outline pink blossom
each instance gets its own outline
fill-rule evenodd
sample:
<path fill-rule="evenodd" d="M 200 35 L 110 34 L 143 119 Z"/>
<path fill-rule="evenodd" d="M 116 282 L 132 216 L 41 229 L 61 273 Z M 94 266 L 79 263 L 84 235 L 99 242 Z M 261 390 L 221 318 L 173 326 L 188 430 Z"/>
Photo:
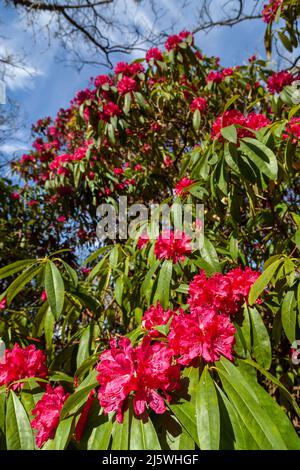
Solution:
<path fill-rule="evenodd" d="M 4 357 L 0 364 L 0 385 L 9 385 L 16 381 L 31 377 L 44 378 L 48 375 L 48 370 L 46 364 L 46 358 L 44 354 L 41 350 L 37 350 L 33 344 L 22 349 L 18 344 L 15 344 L 12 349 L 6 349 Z M 11 389 L 16 390 L 22 388 L 23 384 L 24 383 L 20 382 L 13 385 Z"/>
<path fill-rule="evenodd" d="M 46 441 L 53 438 L 59 423 L 60 414 L 64 404 L 69 395 L 70 394 L 66 394 L 62 386 L 58 386 L 53 389 L 50 384 L 47 384 L 46 391 L 42 397 L 37 403 L 35 407 L 32 411 L 32 414 L 36 417 L 31 422 L 31 427 L 37 431 L 36 438 L 36 444 L 40 449 Z"/>
<path fill-rule="evenodd" d="M 191 238 L 183 232 L 179 231 L 164 230 L 157 239 L 155 243 L 154 252 L 155 256 L 159 259 L 172 259 L 173 263 L 177 263 L 179 261 L 185 261 L 185 255 L 192 251 L 191 244 Z"/>
<path fill-rule="evenodd" d="M 217 314 L 214 309 L 202 308 L 201 313 L 196 312 L 191 314 L 181 313 L 173 318 L 170 327 L 170 332 L 168 336 L 169 346 L 173 351 L 174 355 L 178 356 L 178 363 L 186 366 L 195 364 L 195 361 L 202 358 L 206 362 L 214 362 L 219 360 L 222 355 L 232 360 L 232 349 L 234 342 L 235 329 L 228 316 Z"/>
<path fill-rule="evenodd" d="M 175 189 L 175 191 L 176 195 L 181 197 L 182 196 L 188 192 L 185 190 L 195 182 L 186 177 L 184 177 L 176 184 Z"/>
<path fill-rule="evenodd" d="M 169 392 L 179 387 L 180 370 L 178 366 L 172 365 L 172 352 L 164 343 L 157 343 L 152 346 L 150 337 L 145 337 L 140 345 L 135 348 L 133 348 L 129 338 L 123 337 L 118 340 L 113 339 L 110 344 L 111 349 L 103 352 L 99 358 L 99 363 L 96 368 L 99 373 L 97 379 L 100 385 L 98 395 L 99 402 L 104 409 L 104 413 L 115 412 L 118 423 L 123 421 L 123 413 L 126 406 L 126 401 L 129 395 L 134 392 L 133 404 L 135 413 L 139 416 L 143 414 L 147 405 L 158 414 L 164 413 L 166 409 L 165 403 L 159 391 L 169 400 L 170 399 Z"/>

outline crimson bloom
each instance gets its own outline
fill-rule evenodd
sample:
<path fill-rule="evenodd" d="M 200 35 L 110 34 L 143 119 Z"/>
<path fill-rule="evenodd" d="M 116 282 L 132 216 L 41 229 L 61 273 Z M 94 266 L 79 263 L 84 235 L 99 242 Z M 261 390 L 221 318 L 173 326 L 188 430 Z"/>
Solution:
<path fill-rule="evenodd" d="M 259 277 L 260 273 L 246 266 L 245 270 L 237 268 L 224 275 L 220 273 L 216 273 L 207 279 L 204 271 L 194 277 L 193 281 L 189 284 L 189 295 L 188 302 L 192 312 L 196 311 L 199 312 L 203 307 L 212 308 L 219 313 L 230 315 L 235 315 L 238 311 L 244 301 L 247 301 L 249 292 L 255 280 Z"/>
<path fill-rule="evenodd" d="M 158 48 L 154 47 L 148 50 L 146 54 L 146 60 L 148 64 L 151 60 L 152 59 L 155 61 L 163 61 L 163 56 L 161 52 Z"/>
<path fill-rule="evenodd" d="M 199 110 L 202 114 L 206 112 L 208 105 L 207 106 L 207 101 L 205 98 L 201 97 L 196 97 L 192 102 L 190 106 L 190 110 L 193 112 L 196 112 L 194 111 Z"/>
<path fill-rule="evenodd" d="M 109 121 L 110 118 L 115 116 L 119 116 L 122 112 L 118 105 L 117 106 L 114 102 L 108 101 L 110 102 L 104 103 L 102 112 L 100 114 L 101 119 L 107 121 Z"/>
<path fill-rule="evenodd" d="M 175 188 L 175 192 L 177 196 L 182 196 L 186 193 L 186 189 L 194 183 L 194 181 L 186 177 L 184 177 L 176 184 Z"/>
<path fill-rule="evenodd" d="M 42 378 L 44 379 L 48 373 L 48 369 L 46 365 L 46 358 L 44 354 L 41 350 L 37 350 L 34 345 L 30 345 L 22 349 L 18 344 L 15 344 L 12 349 L 6 349 L 4 357 L 0 363 L 0 386 L 5 385 L 7 386 L 18 380 L 31 377 Z M 20 382 L 11 386 L 14 391 L 22 388 L 23 384 L 24 383 Z"/>
<path fill-rule="evenodd" d="M 53 438 L 59 423 L 60 414 L 64 404 L 69 395 L 70 394 L 66 394 L 62 386 L 58 386 L 53 389 L 50 384 L 47 384 L 46 391 L 42 397 L 37 403 L 35 407 L 32 411 L 32 415 L 36 416 L 31 422 L 31 427 L 37 431 L 36 438 L 36 444 L 40 449 L 46 441 Z"/>
<path fill-rule="evenodd" d="M 286 126 L 285 131 L 286 129 L 286 134 L 282 135 L 286 138 L 290 137 L 290 135 L 293 139 L 293 143 L 297 143 L 297 140 L 300 140 L 300 117 L 293 117 L 295 118 L 291 118 L 291 119 Z"/>
<path fill-rule="evenodd" d="M 262 13 L 263 17 L 263 21 L 266 23 L 270 23 L 273 22 L 276 16 L 276 14 L 279 8 L 283 3 L 283 0 L 270 0 L 269 3 L 264 5 Z"/>
<path fill-rule="evenodd" d="M 221 83 L 224 79 L 225 78 L 222 72 L 214 71 L 210 71 L 206 78 L 207 83 L 211 82 L 216 83 Z"/>
<path fill-rule="evenodd" d="M 125 76 L 118 82 L 117 87 L 118 91 L 120 95 L 124 95 L 129 92 L 135 91 L 137 86 L 136 82 L 133 78 L 126 76 Z"/>
<path fill-rule="evenodd" d="M 295 80 L 293 76 L 290 72 L 286 71 L 279 71 L 281 72 L 274 73 L 271 75 L 267 81 L 267 85 L 269 92 L 273 94 L 281 92 L 285 86 L 289 85 Z"/>
<path fill-rule="evenodd" d="M 98 396 L 100 404 L 104 409 L 104 413 L 116 412 L 117 421 L 121 423 L 123 419 L 123 413 L 126 405 L 126 401 L 130 393 L 134 392 L 133 404 L 135 413 L 139 416 L 144 413 L 147 405 L 159 414 L 164 413 L 166 408 L 163 398 L 157 391 L 161 391 L 166 398 L 170 399 L 169 392 L 179 387 L 180 371 L 179 367 L 172 364 L 172 352 L 164 343 L 157 343 L 152 346 L 150 337 L 145 337 L 140 345 L 134 348 L 128 338 L 124 337 L 118 340 L 118 342 L 114 339 L 110 342 L 111 349 L 103 352 L 100 356 L 100 361 L 96 368 L 99 373 L 97 379 L 100 385 Z"/>
<path fill-rule="evenodd" d="M 213 139 L 217 139 L 222 142 L 224 139 L 221 133 L 221 129 L 233 125 L 242 126 L 237 128 L 237 133 L 238 139 L 240 139 L 248 136 L 249 137 L 254 136 L 250 129 L 257 131 L 263 127 L 267 126 L 270 122 L 266 116 L 262 114 L 257 114 L 253 112 L 246 117 L 238 110 L 233 109 L 227 111 L 218 117 L 213 124 L 211 134 Z"/>
<path fill-rule="evenodd" d="M 157 239 L 155 243 L 154 252 L 155 256 L 159 259 L 172 259 L 174 264 L 180 261 L 184 261 L 186 254 L 192 252 L 191 243 L 191 239 L 188 235 L 183 232 L 179 231 L 164 230 Z"/>
<path fill-rule="evenodd" d="M 139 238 L 137 243 L 137 247 L 140 249 L 143 249 L 148 243 L 150 239 L 148 234 L 144 232 L 143 232 Z"/>
<path fill-rule="evenodd" d="M 151 305 L 148 310 L 144 314 L 142 320 L 142 324 L 143 328 L 149 330 L 149 335 L 152 337 L 157 337 L 162 335 L 153 327 L 157 326 L 166 325 L 174 314 L 174 313 L 171 309 L 164 310 L 159 301 L 158 301 L 156 305 Z"/>
<path fill-rule="evenodd" d="M 201 313 L 195 312 L 190 314 L 182 313 L 174 317 L 171 323 L 168 338 L 170 347 L 173 351 L 174 355 L 178 356 L 177 361 L 178 363 L 186 366 L 195 364 L 201 358 L 206 362 L 214 362 L 219 360 L 222 355 L 232 361 L 232 349 L 234 342 L 235 328 L 228 316 L 218 314 L 214 309 L 206 308 L 202 308 Z"/>
<path fill-rule="evenodd" d="M 0 310 L 1 310 L 5 309 L 7 305 L 7 300 L 5 296 L 0 302 Z"/>

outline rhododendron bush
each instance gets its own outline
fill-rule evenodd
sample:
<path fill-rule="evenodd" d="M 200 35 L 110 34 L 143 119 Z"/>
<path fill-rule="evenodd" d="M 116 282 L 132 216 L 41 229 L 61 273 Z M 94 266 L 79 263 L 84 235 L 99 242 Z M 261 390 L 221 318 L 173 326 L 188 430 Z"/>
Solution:
<path fill-rule="evenodd" d="M 26 182 L 18 188 L 3 180 L 4 200 L 1 213 L 4 251 L 1 255 L 0 331 L 1 341 L 0 380 L 0 443 L 2 449 L 148 449 L 300 449 L 299 390 L 300 290 L 300 218 L 299 211 L 300 143 L 299 69 L 271 70 L 268 63 L 253 56 L 242 65 L 224 69 L 218 57 L 208 57 L 190 32 L 184 31 L 168 37 L 164 47 L 149 49 L 145 57 L 132 63 L 118 62 L 113 74 L 96 76 L 85 90 L 79 91 L 67 109 L 60 109 L 55 119 L 43 118 L 33 127 L 34 139 L 31 151 L 13 163 L 13 169 Z M 192 235 L 176 225 L 176 212 L 171 213 L 171 227 L 162 227 L 154 237 L 149 223 L 140 227 L 136 238 L 118 235 L 115 240 L 97 238 L 98 208 L 103 202 L 117 207 L 119 196 L 127 196 L 128 204 L 142 203 L 149 208 L 153 204 L 189 204 L 193 212 L 198 202 L 204 205 L 204 219 L 195 219 L 194 226 L 202 235 L 202 244 L 196 245 Z M 282 23 L 288 19 L 284 1 L 266 5 L 263 15 L 269 29 L 282 12 Z M 19 216 L 19 230 L 11 229 Z M 297 6 L 291 5 L 293 15 Z"/>

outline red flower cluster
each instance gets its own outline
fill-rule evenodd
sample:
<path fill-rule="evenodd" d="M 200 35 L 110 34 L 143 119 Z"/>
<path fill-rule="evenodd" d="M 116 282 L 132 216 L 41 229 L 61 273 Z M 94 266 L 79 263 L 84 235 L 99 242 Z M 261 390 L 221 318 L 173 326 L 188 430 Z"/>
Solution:
<path fill-rule="evenodd" d="M 154 62 L 159 61 L 163 61 L 163 56 L 161 52 L 158 48 L 154 47 L 148 50 L 146 54 L 146 60 L 148 64 L 153 58 L 153 60 Z"/>
<path fill-rule="evenodd" d="M 157 239 L 155 243 L 154 252 L 155 256 L 159 259 L 172 259 L 174 264 L 180 261 L 184 261 L 186 254 L 192 252 L 191 243 L 191 238 L 183 232 L 179 231 L 164 230 Z"/>
<path fill-rule="evenodd" d="M 170 332 L 168 336 L 169 345 L 177 359 L 178 363 L 186 366 L 195 365 L 199 358 L 203 358 L 207 362 L 219 361 L 221 354 L 231 360 L 232 358 L 232 348 L 234 341 L 235 329 L 228 316 L 224 314 L 219 314 L 213 309 L 202 307 L 201 313 L 196 311 L 192 313 L 188 314 L 180 312 L 180 315 L 174 317 L 170 326 Z"/>
<path fill-rule="evenodd" d="M 44 379 L 48 373 L 48 369 L 46 365 L 46 358 L 44 354 L 41 350 L 37 350 L 34 345 L 32 345 L 22 348 L 16 343 L 12 349 L 6 349 L 4 357 L 0 363 L 0 386 L 5 385 L 9 385 L 16 381 L 26 378 L 33 377 Z M 15 390 L 22 388 L 23 384 L 24 383 L 20 382 L 11 386 L 14 391 Z"/>
<path fill-rule="evenodd" d="M 183 31 L 178 34 L 169 36 L 166 41 L 165 44 L 166 49 L 169 51 L 173 50 L 178 48 L 179 44 L 186 40 L 188 37 L 192 37 L 192 33 L 187 31 Z"/>
<path fill-rule="evenodd" d="M 142 327 L 148 330 L 148 334 L 152 337 L 157 337 L 162 335 L 153 327 L 157 326 L 166 325 L 169 321 L 171 317 L 176 313 L 170 309 L 164 310 L 159 302 L 155 305 L 150 306 L 148 310 L 144 314 L 142 320 Z"/>
<path fill-rule="evenodd" d="M 150 239 L 147 233 L 142 233 L 138 240 L 137 245 L 137 246 L 139 249 L 143 249 L 148 243 Z"/>
<path fill-rule="evenodd" d="M 281 72 L 274 73 L 271 75 L 267 81 L 267 85 L 269 92 L 273 94 L 278 93 L 280 93 L 285 86 L 289 85 L 295 80 L 293 76 L 290 72 L 286 71 L 279 71 Z"/>
<path fill-rule="evenodd" d="M 136 90 L 137 85 L 135 80 L 133 78 L 126 76 L 125 76 L 118 82 L 117 87 L 118 91 L 120 95 L 125 95 L 125 94 Z"/>
<path fill-rule="evenodd" d="M 126 406 L 126 401 L 130 393 L 134 392 L 133 404 L 136 415 L 143 415 L 147 405 L 157 413 L 161 414 L 165 412 L 166 408 L 164 400 L 158 392 L 160 390 L 166 399 L 170 399 L 169 392 L 179 387 L 180 373 L 180 367 L 172 364 L 173 357 L 172 352 L 164 343 L 156 343 L 152 345 L 150 337 L 145 337 L 140 345 L 135 348 L 133 348 L 129 338 L 123 337 L 117 342 L 114 338 L 111 342 L 111 349 L 103 352 L 100 356 L 100 361 L 96 368 L 99 373 L 97 379 L 100 385 L 98 396 L 100 404 L 104 409 L 104 413 L 116 412 L 117 421 L 121 423 L 123 419 L 123 413 Z"/>
<path fill-rule="evenodd" d="M 59 423 L 60 414 L 64 404 L 69 395 L 70 394 L 66 394 L 62 386 L 58 386 L 53 389 L 50 384 L 47 383 L 46 392 L 38 402 L 32 412 L 33 416 L 37 416 L 31 421 L 31 427 L 37 431 L 36 438 L 36 444 L 40 449 L 47 440 L 53 438 Z"/>
<path fill-rule="evenodd" d="M 109 101 L 109 102 L 103 104 L 103 109 L 101 113 L 100 114 L 100 118 L 105 121 L 109 121 L 111 117 L 115 116 L 119 116 L 122 112 L 118 105 L 117 105 L 113 102 Z"/>
<path fill-rule="evenodd" d="M 270 23 L 273 22 L 276 16 L 276 14 L 279 8 L 283 3 L 283 0 L 270 0 L 269 3 L 264 5 L 262 13 L 263 17 L 263 21 L 266 23 Z"/>
<path fill-rule="evenodd" d="M 7 300 L 5 296 L 0 302 L 0 310 L 1 310 L 5 309 L 7 305 Z"/>
<path fill-rule="evenodd" d="M 243 126 L 243 128 L 237 128 L 237 134 L 239 139 L 249 136 L 253 136 L 253 133 L 249 129 L 256 131 L 268 125 L 270 121 L 265 115 L 261 114 L 251 113 L 246 117 L 238 110 L 233 109 L 226 112 L 218 117 L 213 124 L 211 134 L 213 139 L 217 139 L 220 141 L 224 140 L 221 134 L 221 129 L 229 126 L 234 125 Z"/>
<path fill-rule="evenodd" d="M 300 117 L 294 117 L 289 121 L 285 128 L 286 134 L 284 134 L 284 137 L 287 138 L 292 137 L 293 139 L 293 143 L 297 143 L 298 140 L 300 140 Z"/>
<path fill-rule="evenodd" d="M 116 75 L 120 74 L 125 75 L 131 77 L 144 72 L 144 68 L 142 64 L 137 62 L 132 62 L 134 63 L 129 64 L 125 62 L 120 62 L 116 65 L 115 69 L 115 73 Z"/>
<path fill-rule="evenodd" d="M 205 98 L 201 97 L 196 97 L 192 102 L 190 106 L 190 110 L 193 112 L 195 112 L 197 110 L 199 110 L 203 115 L 206 111 L 208 106 L 207 101 Z"/>
<path fill-rule="evenodd" d="M 184 177 L 176 184 L 175 188 L 175 192 L 177 196 L 183 196 L 186 192 L 186 188 L 187 188 L 195 182 L 186 177 Z"/>
<path fill-rule="evenodd" d="M 188 302 L 192 312 L 201 313 L 202 308 L 212 308 L 217 312 L 229 315 L 235 315 L 238 311 L 244 301 L 247 301 L 249 292 L 255 280 L 259 277 L 260 273 L 246 266 L 245 270 L 237 268 L 224 275 L 219 272 L 207 279 L 204 271 L 194 277 L 193 281 L 189 284 L 189 295 Z"/>

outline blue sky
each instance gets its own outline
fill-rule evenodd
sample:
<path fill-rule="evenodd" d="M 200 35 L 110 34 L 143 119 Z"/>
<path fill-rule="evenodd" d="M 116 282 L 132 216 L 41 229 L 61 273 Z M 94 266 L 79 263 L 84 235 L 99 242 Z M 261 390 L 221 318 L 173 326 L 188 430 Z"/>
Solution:
<path fill-rule="evenodd" d="M 85 66 L 80 72 L 57 59 L 65 54 L 59 43 L 53 39 L 49 46 L 46 35 L 41 31 L 34 40 L 24 18 L 12 8 L 5 8 L 1 5 L 0 10 L 2 19 L 1 32 L 5 37 L 0 46 L 3 50 L 16 54 L 22 55 L 26 54 L 26 66 L 32 74 L 30 75 L 21 70 L 16 71 L 14 76 L 7 79 L 7 89 L 8 95 L 19 103 L 25 125 L 25 129 L 5 146 L 2 150 L 12 154 L 15 150 L 19 154 L 23 153 L 22 147 L 29 147 L 29 133 L 31 123 L 44 116 L 54 116 L 60 107 L 66 107 L 78 89 L 84 88 L 89 84 L 89 77 L 108 72 L 104 67 Z M 196 42 L 206 54 L 220 56 L 222 65 L 231 66 L 245 62 L 249 56 L 253 54 L 263 55 L 263 38 L 265 26 L 263 22 L 259 20 L 238 25 L 232 29 L 228 28 L 221 28 L 215 29 L 207 35 L 203 33 L 196 35 Z M 165 21 L 170 18 L 178 20 L 178 30 L 192 28 L 194 13 L 192 6 L 199 2 L 191 0 L 191 6 L 179 15 L 174 7 L 178 4 L 176 0 L 161 0 L 168 12 Z M 137 20 L 150 21 L 146 11 L 140 9 L 134 13 Z M 118 55 L 114 56 L 114 62 L 133 59 L 141 55 L 136 53 L 131 57 Z M 39 19 L 41 28 L 47 21 L 46 16 Z M 135 0 L 128 0 L 133 4 Z"/>

